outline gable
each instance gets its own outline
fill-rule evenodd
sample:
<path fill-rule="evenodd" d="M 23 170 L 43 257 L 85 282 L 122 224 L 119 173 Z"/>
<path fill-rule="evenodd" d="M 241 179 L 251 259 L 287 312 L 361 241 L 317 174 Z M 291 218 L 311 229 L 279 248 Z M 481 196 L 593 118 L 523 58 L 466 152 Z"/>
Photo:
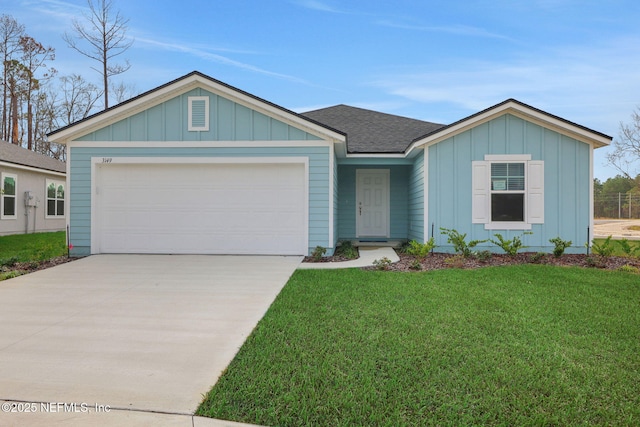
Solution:
<path fill-rule="evenodd" d="M 412 147 L 429 146 L 439 143 L 457 135 L 480 126 L 485 123 L 507 116 L 516 117 L 527 123 L 534 124 L 542 128 L 584 143 L 594 148 L 599 148 L 611 144 L 612 137 L 561 118 L 530 106 L 513 99 L 508 100 L 437 130 L 416 140 Z"/>
<path fill-rule="evenodd" d="M 196 88 L 111 124 L 74 139 L 76 141 L 232 141 L 321 140 L 317 136 L 206 90 L 200 88 Z M 208 112 L 208 125 L 205 130 L 198 130 L 192 126 L 196 120 L 190 112 L 190 97 L 202 102 L 197 105 L 200 113 Z M 199 115 L 197 119 L 199 124 L 205 124 L 205 117 Z M 208 108 L 203 108 L 206 99 Z"/>

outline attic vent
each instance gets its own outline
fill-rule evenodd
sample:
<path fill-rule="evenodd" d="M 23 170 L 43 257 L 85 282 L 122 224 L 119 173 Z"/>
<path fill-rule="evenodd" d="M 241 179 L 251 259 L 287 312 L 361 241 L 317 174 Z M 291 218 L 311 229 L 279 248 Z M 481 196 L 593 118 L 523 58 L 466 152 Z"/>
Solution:
<path fill-rule="evenodd" d="M 209 97 L 205 96 L 195 96 L 193 97 L 188 97 L 188 131 L 209 131 Z"/>

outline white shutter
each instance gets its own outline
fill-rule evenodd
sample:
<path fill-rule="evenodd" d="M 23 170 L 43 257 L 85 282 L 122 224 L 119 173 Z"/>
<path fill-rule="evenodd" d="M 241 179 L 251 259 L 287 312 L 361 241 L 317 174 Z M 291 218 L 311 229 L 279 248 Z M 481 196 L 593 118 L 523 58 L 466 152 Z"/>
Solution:
<path fill-rule="evenodd" d="M 472 223 L 486 224 L 490 222 L 490 166 L 490 162 L 480 161 L 472 161 Z"/>
<path fill-rule="evenodd" d="M 544 223 L 544 161 L 528 161 L 527 184 L 527 222 L 531 224 L 540 224 Z"/>

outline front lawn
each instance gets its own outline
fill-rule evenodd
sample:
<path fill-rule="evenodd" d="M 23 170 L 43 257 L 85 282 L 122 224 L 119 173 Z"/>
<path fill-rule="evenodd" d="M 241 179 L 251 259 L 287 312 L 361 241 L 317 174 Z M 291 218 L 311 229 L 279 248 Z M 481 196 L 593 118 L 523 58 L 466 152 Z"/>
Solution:
<path fill-rule="evenodd" d="M 67 255 L 66 233 L 62 231 L 60 232 L 54 232 L 0 236 L 0 280 L 13 277 L 31 271 L 38 269 L 55 262 L 50 261 L 55 260 Z"/>
<path fill-rule="evenodd" d="M 640 281 L 637 274 L 539 265 L 524 265 L 467 270 L 453 269 L 419 273 L 404 273 L 352 270 L 297 270 L 219 381 L 204 400 L 196 414 L 212 417 L 272 426 L 435 425 L 640 425 Z"/>

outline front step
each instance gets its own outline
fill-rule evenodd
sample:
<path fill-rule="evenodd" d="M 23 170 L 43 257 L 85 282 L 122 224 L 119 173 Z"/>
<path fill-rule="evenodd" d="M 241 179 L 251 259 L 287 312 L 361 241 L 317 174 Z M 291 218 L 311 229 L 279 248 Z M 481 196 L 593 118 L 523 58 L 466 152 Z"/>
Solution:
<path fill-rule="evenodd" d="M 351 242 L 353 246 L 358 247 L 388 247 L 397 248 L 403 245 L 404 241 L 400 240 L 383 240 L 379 241 L 365 240 L 353 240 Z"/>

